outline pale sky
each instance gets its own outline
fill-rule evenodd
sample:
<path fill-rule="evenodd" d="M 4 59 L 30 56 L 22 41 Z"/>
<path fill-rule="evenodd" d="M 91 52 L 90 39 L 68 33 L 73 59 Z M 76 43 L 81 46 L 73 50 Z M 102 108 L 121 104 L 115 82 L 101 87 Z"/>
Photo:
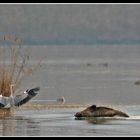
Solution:
<path fill-rule="evenodd" d="M 67 44 L 76 43 L 96 43 L 109 42 L 107 43 L 118 42 L 116 43 L 140 42 L 140 4 L 134 5 L 126 5 L 122 4 L 118 5 L 94 5 L 96 4 L 82 5 L 78 4 L 76 5 L 72 4 L 58 5 L 52 5 L 48 4 L 40 5 L 20 5 L 0 5 L 0 36 L 7 34 L 11 34 L 16 35 L 23 39 L 27 43 L 52 43 L 56 44 L 60 43 L 69 43 Z"/>

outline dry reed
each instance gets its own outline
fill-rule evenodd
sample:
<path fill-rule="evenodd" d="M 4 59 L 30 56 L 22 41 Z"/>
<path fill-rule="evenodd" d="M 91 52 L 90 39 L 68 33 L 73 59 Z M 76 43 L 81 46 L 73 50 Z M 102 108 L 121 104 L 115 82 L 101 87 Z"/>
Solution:
<path fill-rule="evenodd" d="M 14 36 L 7 35 L 9 36 L 3 36 L 3 41 L 8 42 L 10 41 L 10 44 L 13 44 L 7 47 L 8 46 L 0 46 L 0 94 L 2 94 L 4 96 L 9 97 L 11 94 L 11 85 L 15 85 L 12 88 L 13 94 L 18 90 L 20 86 L 23 79 L 24 78 L 28 76 L 34 72 L 36 68 L 40 67 L 40 62 L 34 67 L 29 66 L 30 58 L 31 49 L 22 47 L 22 40 Z M 8 59 L 7 57 L 8 54 Z M 14 43 L 11 43 L 12 42 Z"/>

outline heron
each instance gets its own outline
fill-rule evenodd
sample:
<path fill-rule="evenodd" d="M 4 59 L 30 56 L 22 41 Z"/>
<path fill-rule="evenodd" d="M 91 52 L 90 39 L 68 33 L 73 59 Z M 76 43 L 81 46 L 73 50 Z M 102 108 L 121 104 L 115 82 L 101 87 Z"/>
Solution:
<path fill-rule="evenodd" d="M 3 94 L 0 95 L 0 108 L 9 108 L 13 106 L 14 106 L 14 97 L 13 88 L 15 85 L 16 84 L 11 84 L 10 87 L 10 91 L 11 93 L 9 97 L 3 96 Z"/>
<path fill-rule="evenodd" d="M 27 90 L 22 93 L 24 94 L 14 96 L 13 93 L 14 92 L 11 92 L 11 96 L 10 97 L 6 97 L 2 95 L 0 95 L 0 108 L 8 108 L 15 107 L 19 106 L 18 107 L 26 103 L 38 94 L 38 92 L 40 89 L 40 87 L 35 87 L 37 88 L 27 89 Z"/>

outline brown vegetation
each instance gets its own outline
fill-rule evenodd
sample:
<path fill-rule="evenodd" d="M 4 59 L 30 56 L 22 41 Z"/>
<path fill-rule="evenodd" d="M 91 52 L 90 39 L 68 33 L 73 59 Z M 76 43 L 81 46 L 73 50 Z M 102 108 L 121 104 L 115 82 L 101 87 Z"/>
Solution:
<path fill-rule="evenodd" d="M 33 68 L 32 66 L 32 69 L 29 65 L 30 58 L 30 54 L 31 50 L 28 48 L 24 48 L 22 45 L 22 40 L 14 36 L 4 36 L 3 39 L 3 41 L 8 42 L 10 41 L 10 44 L 13 44 L 9 46 L 0 46 L 0 94 L 4 95 L 2 96 L 7 96 L 7 97 L 11 95 L 11 89 L 13 92 L 13 94 L 18 90 L 21 84 L 22 79 L 30 75 L 36 68 L 40 66 L 40 62 Z M 12 86 L 13 84 L 15 86 Z M 12 87 L 12 90 L 11 88 Z"/>

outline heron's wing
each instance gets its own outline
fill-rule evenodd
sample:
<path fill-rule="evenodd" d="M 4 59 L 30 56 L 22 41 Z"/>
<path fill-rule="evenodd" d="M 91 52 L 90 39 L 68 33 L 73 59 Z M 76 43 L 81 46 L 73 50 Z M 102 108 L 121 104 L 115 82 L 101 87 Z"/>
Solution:
<path fill-rule="evenodd" d="M 15 106 L 20 106 L 26 103 L 35 96 L 38 94 L 35 92 L 40 90 L 40 88 L 38 87 L 34 88 L 26 91 L 27 92 L 21 95 L 19 95 L 14 98 Z"/>
<path fill-rule="evenodd" d="M 38 87 L 28 90 L 27 94 L 32 97 L 36 96 L 37 95 L 37 91 L 41 90 L 40 89 L 40 87 Z"/>
<path fill-rule="evenodd" d="M 28 102 L 31 98 L 29 97 L 27 93 L 23 93 L 25 94 L 15 96 L 14 101 L 15 106 L 19 106 L 24 104 Z"/>
<path fill-rule="evenodd" d="M 30 90 L 33 90 L 35 93 L 35 91 L 39 91 L 40 89 L 40 87 L 37 87 Z"/>

